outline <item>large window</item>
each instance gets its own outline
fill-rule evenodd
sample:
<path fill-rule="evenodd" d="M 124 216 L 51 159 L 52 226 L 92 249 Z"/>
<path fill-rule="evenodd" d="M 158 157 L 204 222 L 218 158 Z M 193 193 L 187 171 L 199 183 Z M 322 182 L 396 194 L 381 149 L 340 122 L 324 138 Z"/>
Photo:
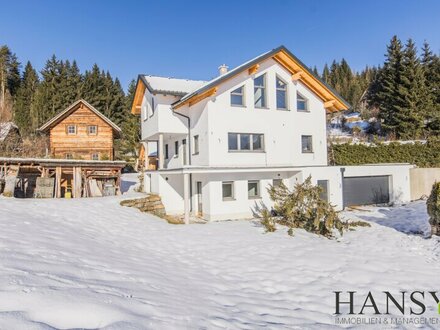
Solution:
<path fill-rule="evenodd" d="M 233 200 L 234 198 L 234 183 L 232 182 L 222 182 L 222 196 L 223 200 Z"/>
<path fill-rule="evenodd" d="M 231 92 L 231 105 L 238 106 L 244 106 L 244 86 L 242 86 L 236 89 Z"/>
<path fill-rule="evenodd" d="M 66 129 L 67 130 L 67 134 L 70 135 L 75 135 L 76 133 L 76 125 L 68 125 Z"/>
<path fill-rule="evenodd" d="M 169 149 L 168 144 L 165 144 L 165 159 L 168 159 L 169 157 Z"/>
<path fill-rule="evenodd" d="M 194 152 L 193 152 L 195 155 L 199 153 L 199 135 L 195 135 L 193 138 L 193 142 Z"/>
<path fill-rule="evenodd" d="M 299 93 L 297 93 L 297 110 L 300 111 L 308 111 L 308 102 L 306 98 L 302 95 Z"/>
<path fill-rule="evenodd" d="M 302 146 L 302 152 L 305 153 L 311 153 L 313 152 L 312 137 L 313 136 L 307 135 L 303 135 L 301 136 Z"/>
<path fill-rule="evenodd" d="M 259 181 L 248 181 L 248 198 L 252 199 L 253 198 L 259 198 L 260 196 L 260 194 Z"/>
<path fill-rule="evenodd" d="M 260 108 L 265 108 L 266 106 L 266 78 L 265 74 L 260 76 L 254 79 L 254 103 L 255 107 Z"/>
<path fill-rule="evenodd" d="M 329 181 L 327 180 L 317 180 L 317 184 L 320 188 L 321 186 L 320 198 L 323 200 L 328 201 L 328 185 Z"/>
<path fill-rule="evenodd" d="M 264 134 L 236 133 L 228 133 L 228 151 L 264 151 Z"/>
<path fill-rule="evenodd" d="M 277 109 L 286 110 L 287 110 L 287 85 L 283 80 L 278 77 L 276 77 L 276 97 Z"/>

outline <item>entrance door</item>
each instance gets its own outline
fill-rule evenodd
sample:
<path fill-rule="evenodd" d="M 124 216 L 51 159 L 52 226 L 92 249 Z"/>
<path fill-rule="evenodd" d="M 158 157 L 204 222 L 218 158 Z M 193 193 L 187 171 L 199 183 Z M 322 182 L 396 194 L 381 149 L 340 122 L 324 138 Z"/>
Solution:
<path fill-rule="evenodd" d="M 198 181 L 196 182 L 197 190 L 197 210 L 198 216 L 202 216 L 203 215 L 202 200 L 202 182 Z"/>

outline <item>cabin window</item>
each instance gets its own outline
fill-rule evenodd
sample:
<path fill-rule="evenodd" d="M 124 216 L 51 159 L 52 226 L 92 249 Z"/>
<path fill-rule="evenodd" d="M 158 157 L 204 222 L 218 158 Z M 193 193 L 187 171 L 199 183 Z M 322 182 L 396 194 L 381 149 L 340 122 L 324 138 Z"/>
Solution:
<path fill-rule="evenodd" d="M 242 86 L 236 89 L 231 92 L 231 105 L 236 106 L 244 106 L 244 86 Z"/>
<path fill-rule="evenodd" d="M 199 154 L 199 135 L 195 135 L 193 138 L 193 142 L 194 152 L 195 156 L 197 154 Z"/>
<path fill-rule="evenodd" d="M 299 93 L 297 93 L 297 110 L 300 111 L 308 111 L 308 101 L 304 96 Z"/>
<path fill-rule="evenodd" d="M 302 148 L 302 152 L 305 153 L 311 153 L 313 152 L 312 137 L 313 136 L 307 135 L 303 135 L 301 136 Z"/>
<path fill-rule="evenodd" d="M 259 198 L 260 196 L 259 181 L 255 181 L 257 180 L 253 181 L 248 181 L 248 198 L 252 199 L 253 198 Z"/>
<path fill-rule="evenodd" d="M 179 155 L 179 142 L 177 141 L 175 141 L 175 157 L 178 157 Z"/>
<path fill-rule="evenodd" d="M 65 155 L 65 159 L 73 159 L 73 154 L 71 153 L 66 153 Z"/>
<path fill-rule="evenodd" d="M 89 135 L 97 135 L 97 128 L 99 128 L 95 125 L 91 125 L 87 126 L 87 131 Z"/>
<path fill-rule="evenodd" d="M 67 128 L 67 134 L 70 135 L 75 135 L 76 133 L 76 125 L 68 125 Z"/>
<path fill-rule="evenodd" d="M 260 108 L 265 108 L 266 106 L 266 75 L 264 74 L 254 79 L 254 103 L 255 107 Z"/>
<path fill-rule="evenodd" d="M 276 99 L 277 109 L 283 110 L 287 110 L 287 84 L 281 79 L 277 76 L 276 79 Z"/>
<path fill-rule="evenodd" d="M 94 160 L 99 160 L 99 154 L 98 153 L 94 153 L 91 155 L 91 159 Z"/>
<path fill-rule="evenodd" d="M 234 198 L 234 183 L 232 182 L 222 182 L 222 196 L 223 200 L 233 200 Z"/>
<path fill-rule="evenodd" d="M 168 144 L 165 144 L 165 159 L 168 159 L 169 157 L 169 149 Z"/>
<path fill-rule="evenodd" d="M 228 151 L 264 151 L 264 134 L 236 133 L 228 133 Z"/>

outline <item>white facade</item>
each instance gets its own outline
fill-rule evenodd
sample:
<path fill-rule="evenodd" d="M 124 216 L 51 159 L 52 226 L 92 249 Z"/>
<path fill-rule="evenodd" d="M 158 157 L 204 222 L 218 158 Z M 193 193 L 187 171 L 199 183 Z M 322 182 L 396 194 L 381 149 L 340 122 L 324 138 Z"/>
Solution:
<path fill-rule="evenodd" d="M 217 220 L 255 217 L 254 213 L 262 206 L 272 207 L 266 189 L 274 180 L 281 179 L 290 188 L 310 175 L 313 181 L 329 180 L 329 201 L 339 209 L 343 208 L 342 191 L 342 175 L 339 167 L 327 167 L 326 102 L 300 80 L 292 79 L 292 72 L 271 57 L 258 61 L 258 70 L 252 72 L 245 68 L 216 84 L 214 94 L 176 108 L 175 104 L 194 90 L 210 83 L 145 76 L 147 86 L 141 103 L 142 133 L 143 142 L 156 141 L 160 169 L 146 172 L 146 190 L 160 194 L 168 214 L 185 212 L 187 219 L 190 212 L 208 220 Z M 346 166 L 344 176 L 390 175 L 391 201 L 409 201 L 409 165 L 384 166 Z M 258 135 L 262 145 L 250 143 L 259 150 L 233 150 L 228 141 L 229 132 L 241 134 L 238 140 L 246 146 L 248 134 Z M 266 105 L 260 108 L 255 106 L 255 78 L 264 75 Z M 286 109 L 277 109 L 277 78 L 285 83 Z M 243 105 L 231 105 L 231 92 L 242 87 Z M 233 183 L 233 198 L 223 198 L 223 183 Z M 249 181 L 258 184 L 258 196 L 248 196 Z M 306 100 L 307 112 L 297 108 L 297 95 Z M 311 142 L 311 149 L 303 150 L 302 139 Z"/>

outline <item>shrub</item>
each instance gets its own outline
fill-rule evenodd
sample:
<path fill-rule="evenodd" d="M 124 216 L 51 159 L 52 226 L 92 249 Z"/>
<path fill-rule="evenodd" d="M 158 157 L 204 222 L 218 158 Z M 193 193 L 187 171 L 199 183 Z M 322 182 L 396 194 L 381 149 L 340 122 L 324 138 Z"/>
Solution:
<path fill-rule="evenodd" d="M 260 214 L 262 219 L 261 218 L 261 223 L 267 232 L 274 232 L 276 229 L 276 222 L 274 218 L 271 214 L 269 210 L 267 208 L 263 208 Z"/>
<path fill-rule="evenodd" d="M 310 175 L 302 184 L 296 184 L 294 190 L 290 191 L 284 184 L 277 186 L 272 186 L 268 189 L 270 197 L 274 203 L 274 211 L 280 224 L 287 226 L 289 235 L 293 235 L 293 228 L 302 228 L 309 232 L 311 232 L 328 237 L 333 236 L 333 230 L 336 229 L 342 234 L 344 223 L 339 218 L 338 214 L 332 205 L 321 198 L 322 188 L 317 186 L 312 185 Z M 264 212 L 261 214 L 264 223 L 268 224 L 271 229 L 272 221 L 268 219 L 269 215 Z M 263 224 L 266 228 L 268 226 Z"/>
<path fill-rule="evenodd" d="M 415 164 L 420 167 L 440 167 L 440 142 L 436 139 L 430 139 L 425 144 L 418 142 L 405 144 L 395 143 L 386 144 L 380 143 L 376 143 L 372 145 L 356 144 L 334 144 L 331 146 L 332 150 L 331 154 L 333 155 L 334 165 L 354 165 L 378 163 L 408 163 Z"/>
<path fill-rule="evenodd" d="M 435 182 L 432 187 L 432 189 L 429 197 L 427 201 L 427 211 L 430 218 L 429 221 L 432 230 L 432 234 L 440 236 L 440 182 Z"/>

